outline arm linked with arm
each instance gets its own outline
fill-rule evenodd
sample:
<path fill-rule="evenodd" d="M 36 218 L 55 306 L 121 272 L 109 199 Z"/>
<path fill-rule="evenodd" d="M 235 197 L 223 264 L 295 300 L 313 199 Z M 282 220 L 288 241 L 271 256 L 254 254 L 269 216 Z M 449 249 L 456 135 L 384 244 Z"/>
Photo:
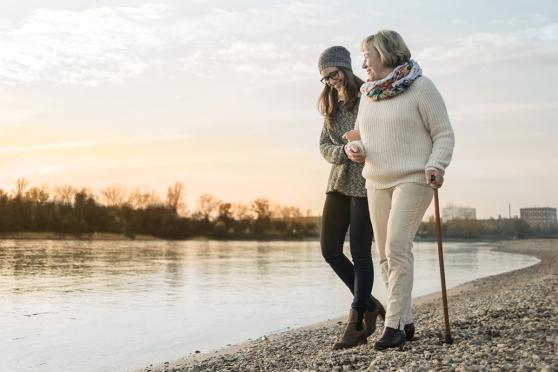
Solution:
<path fill-rule="evenodd" d="M 344 145 L 338 145 L 333 143 L 330 136 L 325 124 L 324 122 L 324 126 L 321 133 L 319 145 L 320 145 L 320 151 L 324 159 L 330 163 L 335 164 L 341 164 L 349 161 L 344 151 Z"/>

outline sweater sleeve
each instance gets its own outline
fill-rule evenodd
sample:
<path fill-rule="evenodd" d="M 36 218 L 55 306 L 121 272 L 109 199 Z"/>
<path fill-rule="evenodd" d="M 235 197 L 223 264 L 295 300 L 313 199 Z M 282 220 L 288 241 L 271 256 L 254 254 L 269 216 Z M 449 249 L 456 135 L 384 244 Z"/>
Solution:
<path fill-rule="evenodd" d="M 333 164 L 341 164 L 349 161 L 344 151 L 344 145 L 337 145 L 332 142 L 330 135 L 325 123 L 324 124 L 320 138 L 320 151 L 324 159 L 329 162 Z"/>
<path fill-rule="evenodd" d="M 454 135 L 445 104 L 441 95 L 433 83 L 427 77 L 421 77 L 425 86 L 420 95 L 418 107 L 422 120 L 432 139 L 432 152 L 426 165 L 425 169 L 438 169 L 443 175 L 452 158 L 454 144 Z"/>

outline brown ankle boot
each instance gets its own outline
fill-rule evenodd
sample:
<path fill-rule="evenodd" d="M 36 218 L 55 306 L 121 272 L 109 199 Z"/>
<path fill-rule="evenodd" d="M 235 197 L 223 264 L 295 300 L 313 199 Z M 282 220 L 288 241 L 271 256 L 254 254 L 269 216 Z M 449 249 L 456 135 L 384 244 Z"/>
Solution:
<path fill-rule="evenodd" d="M 363 324 L 363 315 L 358 313 L 355 309 L 351 309 L 349 314 L 348 323 L 343 335 L 340 340 L 335 343 L 333 347 L 334 350 L 353 347 L 362 344 L 366 343 L 366 330 Z"/>
<path fill-rule="evenodd" d="M 371 296 L 367 308 L 367 310 L 364 315 L 364 325 L 366 332 L 367 337 L 373 334 L 376 328 L 376 323 L 378 315 L 385 320 L 385 310 L 382 304 L 375 297 Z"/>

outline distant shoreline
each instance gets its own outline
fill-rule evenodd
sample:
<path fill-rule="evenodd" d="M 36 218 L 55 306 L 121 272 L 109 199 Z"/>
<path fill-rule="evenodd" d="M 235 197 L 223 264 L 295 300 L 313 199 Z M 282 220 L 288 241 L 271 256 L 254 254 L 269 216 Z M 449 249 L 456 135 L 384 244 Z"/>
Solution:
<path fill-rule="evenodd" d="M 49 232 L 5 232 L 0 234 L 0 240 L 70 240 L 93 241 L 101 241 L 105 240 L 110 241 L 204 241 L 248 241 L 271 242 L 281 241 L 290 242 L 319 241 L 319 237 L 313 237 L 294 239 L 278 238 L 256 239 L 220 239 L 210 238 L 202 236 L 198 236 L 187 239 L 170 239 L 160 238 L 149 235 L 136 234 L 132 237 L 124 234 L 114 233 L 88 233 L 76 234 Z M 460 239 L 444 238 L 444 242 L 476 242 L 480 243 L 485 242 L 510 241 L 516 240 L 511 237 L 507 239 L 502 237 L 495 239 Z M 423 242 L 436 242 L 436 239 L 417 239 L 414 241 L 419 243 Z"/>
<path fill-rule="evenodd" d="M 116 233 L 88 233 L 76 234 L 49 232 L 13 232 L 9 233 L 5 232 L 0 234 L 0 240 L 69 240 L 92 241 L 101 241 L 105 240 L 110 241 L 192 241 L 257 241 L 265 242 L 278 241 L 292 242 L 315 241 L 319 241 L 319 237 L 292 239 L 281 238 L 265 239 L 218 239 L 201 236 L 196 236 L 186 239 L 178 239 L 160 238 L 149 235 L 135 234 L 132 236 Z"/>
<path fill-rule="evenodd" d="M 95 241 L 101 241 L 105 240 L 110 241 L 117 241 L 121 240 L 126 241 L 131 241 L 135 240 L 142 241 L 149 241 L 151 240 L 158 241 L 162 239 L 147 235 L 136 235 L 132 238 L 123 234 L 111 233 L 94 233 L 74 234 L 70 234 L 50 232 L 16 232 L 14 233 L 0 233 L 0 240 L 66 240 Z"/>

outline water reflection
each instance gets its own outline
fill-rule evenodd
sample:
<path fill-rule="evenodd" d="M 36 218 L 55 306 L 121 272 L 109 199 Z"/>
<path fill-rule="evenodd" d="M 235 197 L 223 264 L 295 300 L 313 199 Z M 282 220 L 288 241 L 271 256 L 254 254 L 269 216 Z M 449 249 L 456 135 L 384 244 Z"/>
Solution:
<path fill-rule="evenodd" d="M 224 242 L 206 241 L 182 242 L 148 241 L 144 242 L 56 241 L 8 241 L 0 241 L 0 325 L 6 345 L 0 351 L 0 359 L 6 362 L 6 370 L 35 370 L 48 371 L 71 370 L 125 370 L 179 357 L 194 350 L 208 350 L 289 327 L 301 326 L 345 314 L 350 303 L 350 293 L 322 259 L 318 242 Z M 455 243 L 445 245 L 446 277 L 449 287 L 475 278 L 521 267 L 536 262 L 533 258 L 490 251 L 487 246 Z M 415 296 L 439 290 L 438 259 L 435 243 L 415 244 Z M 385 290 L 376 266 L 374 293 L 381 299 L 385 298 Z"/>
<path fill-rule="evenodd" d="M 29 291 L 56 291 L 63 290 L 70 293 L 72 290 L 95 289 L 88 284 L 105 284 L 112 290 L 130 290 L 130 279 L 165 271 L 164 281 L 171 287 L 181 287 L 184 282 L 182 262 L 188 252 L 175 242 L 122 242 L 42 241 L 1 241 L 0 246 L 0 278 L 8 284 L 7 289 L 17 294 Z M 143 290 L 148 283 L 138 285 L 138 290 Z"/>

